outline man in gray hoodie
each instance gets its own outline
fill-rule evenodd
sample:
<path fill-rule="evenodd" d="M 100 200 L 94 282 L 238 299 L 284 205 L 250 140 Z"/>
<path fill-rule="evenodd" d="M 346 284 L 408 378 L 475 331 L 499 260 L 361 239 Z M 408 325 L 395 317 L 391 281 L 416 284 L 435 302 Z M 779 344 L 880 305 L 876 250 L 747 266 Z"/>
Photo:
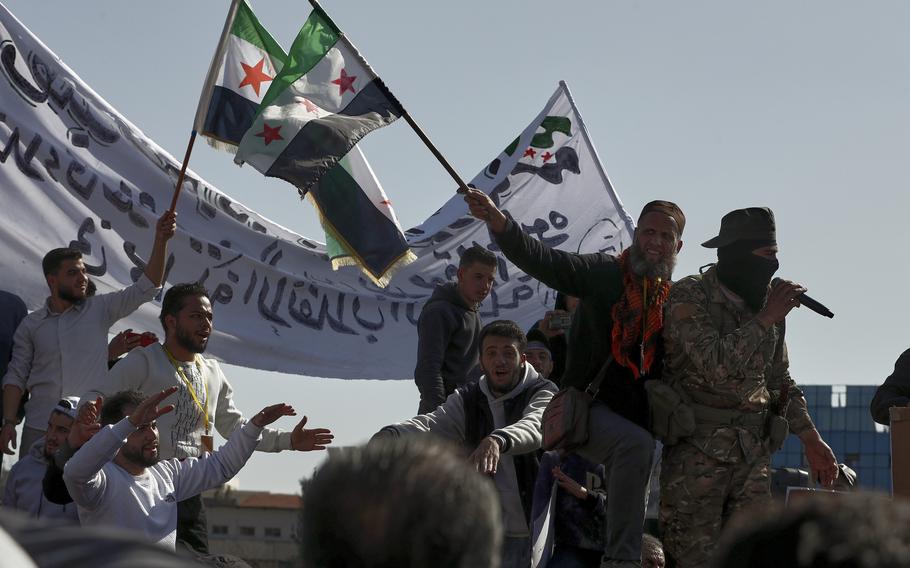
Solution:
<path fill-rule="evenodd" d="M 3 507 L 20 510 L 34 517 L 53 519 L 63 519 L 73 522 L 78 522 L 77 506 L 73 503 L 65 504 L 56 504 L 45 498 L 42 489 L 42 482 L 50 459 L 67 437 L 76 415 L 76 408 L 80 399 L 73 397 L 67 397 L 59 401 L 49 415 L 45 436 L 34 443 L 29 450 L 11 469 L 6 483 L 3 500 Z"/>
<path fill-rule="evenodd" d="M 418 320 L 418 346 L 415 382 L 420 393 L 419 414 L 426 414 L 436 409 L 459 386 L 471 379 L 471 371 L 476 367 L 480 328 L 479 305 L 491 291 L 497 262 L 493 253 L 475 244 L 461 255 L 456 283 L 439 284 L 423 308 Z"/>
<path fill-rule="evenodd" d="M 469 461 L 483 474 L 491 476 L 499 494 L 502 509 L 504 532 L 502 568 L 530 566 L 530 536 L 529 523 L 534 485 L 539 464 L 537 452 L 541 443 L 541 420 L 543 411 L 557 390 L 553 383 L 541 377 L 525 359 L 526 338 L 515 322 L 499 320 L 490 323 L 479 333 L 481 369 L 485 372 L 478 381 L 462 385 L 440 406 L 431 412 L 382 429 L 373 438 L 391 437 L 418 432 L 429 432 L 463 445 Z"/>

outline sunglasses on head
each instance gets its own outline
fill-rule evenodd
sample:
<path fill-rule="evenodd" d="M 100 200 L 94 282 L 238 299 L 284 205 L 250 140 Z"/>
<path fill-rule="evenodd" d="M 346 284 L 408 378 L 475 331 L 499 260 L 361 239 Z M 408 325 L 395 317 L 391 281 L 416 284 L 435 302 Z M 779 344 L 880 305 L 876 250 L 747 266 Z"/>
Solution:
<path fill-rule="evenodd" d="M 61 399 L 57 404 L 57 406 L 71 410 L 75 410 L 76 408 L 75 403 L 72 401 L 68 399 Z"/>

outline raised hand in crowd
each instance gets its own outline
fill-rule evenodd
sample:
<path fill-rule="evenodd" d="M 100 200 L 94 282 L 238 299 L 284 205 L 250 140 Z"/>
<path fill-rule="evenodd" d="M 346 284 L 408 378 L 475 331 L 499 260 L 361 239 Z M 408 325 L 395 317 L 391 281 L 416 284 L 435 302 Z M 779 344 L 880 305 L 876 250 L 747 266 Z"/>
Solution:
<path fill-rule="evenodd" d="M 481 191 L 474 188 L 471 188 L 465 193 L 464 198 L 468 205 L 471 213 L 474 217 L 487 223 L 491 230 L 495 233 L 501 232 L 506 228 L 507 222 L 507 218 L 494 203 L 490 197 Z"/>
<path fill-rule="evenodd" d="M 102 397 L 98 397 L 95 401 L 87 402 L 80 407 L 76 418 L 71 427 L 67 438 L 67 442 L 71 449 L 78 449 L 92 438 L 101 428 L 99 421 L 100 413 L 103 402 Z"/>
<path fill-rule="evenodd" d="M 537 328 L 546 336 L 550 338 L 565 334 L 571 323 L 572 319 L 572 314 L 565 310 L 557 309 L 546 312 L 544 317 Z"/>
<path fill-rule="evenodd" d="M 158 342 L 157 336 L 152 332 L 147 331 L 140 334 L 132 332 L 132 329 L 127 329 L 117 334 L 110 342 L 108 348 L 108 361 L 114 361 L 135 348 L 144 345 L 148 345 L 152 342 Z"/>
<path fill-rule="evenodd" d="M 779 322 L 784 320 L 791 310 L 799 306 L 798 296 L 806 292 L 808 290 L 801 285 L 787 280 L 777 279 L 774 282 L 763 309 L 757 314 L 757 318 L 767 329 Z"/>
<path fill-rule="evenodd" d="M 156 223 L 156 240 L 160 239 L 164 241 L 170 240 L 176 234 L 176 217 L 177 215 L 175 211 L 165 211 Z"/>
<path fill-rule="evenodd" d="M 172 404 L 159 408 L 158 405 L 165 399 L 172 395 L 179 389 L 176 385 L 163 390 L 158 393 L 148 397 L 139 404 L 128 417 L 130 423 L 137 428 L 150 424 L 160 416 L 174 410 L 175 406 Z"/>
<path fill-rule="evenodd" d="M 291 432 L 291 449 L 300 451 L 324 450 L 332 441 L 334 437 L 329 429 L 324 428 L 308 429 L 304 428 L 308 420 L 305 415 Z"/>
<path fill-rule="evenodd" d="M 154 243 L 144 273 L 157 287 L 163 285 L 166 258 L 167 252 L 167 243 L 174 235 L 176 231 L 176 212 L 172 211 L 165 211 L 156 223 L 156 229 Z"/>
<path fill-rule="evenodd" d="M 496 473 L 500 459 L 500 444 L 492 437 L 488 436 L 482 440 L 477 447 L 468 458 L 469 463 L 473 464 L 477 471 L 483 474 L 492 475 Z"/>
<path fill-rule="evenodd" d="M 283 416 L 295 416 L 296 412 L 292 406 L 284 403 L 278 403 L 264 408 L 251 419 L 252 424 L 261 428 L 273 423 Z M 306 419 L 305 417 L 301 422 L 305 423 Z"/>

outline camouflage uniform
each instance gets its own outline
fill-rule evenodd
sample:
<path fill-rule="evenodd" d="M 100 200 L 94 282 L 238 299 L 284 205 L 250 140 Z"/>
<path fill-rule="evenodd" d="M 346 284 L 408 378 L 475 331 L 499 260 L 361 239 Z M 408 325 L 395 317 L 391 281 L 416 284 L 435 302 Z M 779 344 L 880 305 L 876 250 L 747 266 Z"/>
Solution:
<path fill-rule="evenodd" d="M 732 514 L 752 504 L 770 499 L 770 456 L 765 433 L 765 421 L 770 401 L 776 400 L 782 384 L 790 384 L 790 401 L 786 415 L 792 433 L 798 434 L 814 428 L 807 411 L 805 399 L 789 375 L 783 322 L 766 329 L 737 297 L 721 288 L 716 270 L 714 266 L 701 275 L 687 277 L 674 284 L 668 299 L 664 333 L 666 354 L 663 378 L 689 401 L 695 412 L 697 428 L 694 435 L 671 447 L 665 447 L 661 475 L 661 519 L 665 548 L 681 567 L 705 566 L 723 525 Z"/>

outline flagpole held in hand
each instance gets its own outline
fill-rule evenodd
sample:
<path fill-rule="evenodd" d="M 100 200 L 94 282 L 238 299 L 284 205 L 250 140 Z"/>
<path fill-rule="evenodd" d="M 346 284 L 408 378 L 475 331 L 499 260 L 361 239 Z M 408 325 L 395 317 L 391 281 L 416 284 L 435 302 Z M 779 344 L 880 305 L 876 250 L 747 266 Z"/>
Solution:
<path fill-rule="evenodd" d="M 420 139 L 427 147 L 458 185 L 457 193 L 466 193 L 469 187 L 460 176 L 399 101 L 380 78 L 378 74 L 374 72 L 369 64 L 347 37 L 334 22 L 316 0 L 309 0 L 314 10 L 318 11 L 340 34 L 340 38 L 358 59 L 360 63 L 376 77 L 374 81 L 387 97 L 397 105 L 402 111 L 401 115 Z"/>
<path fill-rule="evenodd" d="M 191 133 L 184 159 L 177 180 L 175 189 L 169 211 L 175 211 L 178 198 L 185 178 L 185 174 L 197 134 L 195 128 Z"/>

